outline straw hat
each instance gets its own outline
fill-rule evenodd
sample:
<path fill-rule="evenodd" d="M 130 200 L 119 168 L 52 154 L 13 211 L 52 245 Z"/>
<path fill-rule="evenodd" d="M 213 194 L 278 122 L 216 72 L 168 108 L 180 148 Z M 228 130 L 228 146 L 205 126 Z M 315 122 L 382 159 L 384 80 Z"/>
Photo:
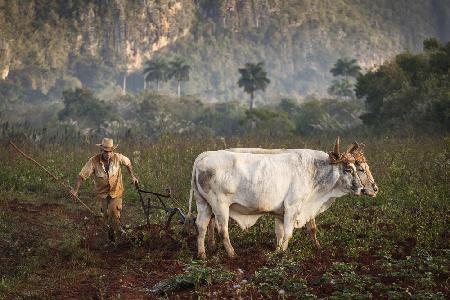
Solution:
<path fill-rule="evenodd" d="M 115 150 L 118 146 L 118 144 L 114 146 L 113 139 L 107 138 L 103 138 L 102 143 L 100 144 L 95 144 L 99 147 L 105 151 L 110 151 L 108 152 Z"/>

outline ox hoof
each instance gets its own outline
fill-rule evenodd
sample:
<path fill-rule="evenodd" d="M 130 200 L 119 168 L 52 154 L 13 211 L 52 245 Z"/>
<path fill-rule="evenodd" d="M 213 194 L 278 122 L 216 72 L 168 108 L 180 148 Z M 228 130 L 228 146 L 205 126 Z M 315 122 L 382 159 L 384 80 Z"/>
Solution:
<path fill-rule="evenodd" d="M 199 259 L 205 260 L 207 257 L 205 253 L 199 253 L 198 256 Z"/>

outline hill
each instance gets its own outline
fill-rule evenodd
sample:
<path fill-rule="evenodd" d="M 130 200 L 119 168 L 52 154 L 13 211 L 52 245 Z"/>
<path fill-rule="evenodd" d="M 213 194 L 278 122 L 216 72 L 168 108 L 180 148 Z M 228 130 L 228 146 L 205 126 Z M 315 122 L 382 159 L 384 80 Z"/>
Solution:
<path fill-rule="evenodd" d="M 191 79 L 183 89 L 185 94 L 198 95 L 206 101 L 219 101 L 239 99 L 243 96 L 236 85 L 238 73 L 237 68 L 249 61 L 265 61 L 272 83 L 265 98 L 259 101 L 268 101 L 283 97 L 299 97 L 311 94 L 324 95 L 331 79 L 330 68 L 338 57 L 355 57 L 364 68 L 376 66 L 404 49 L 419 50 L 425 38 L 433 36 L 447 42 L 450 38 L 450 2 L 443 0 L 414 1 L 360 0 L 317 1 L 271 0 L 215 1 L 197 0 L 163 0 L 157 1 L 139 0 L 127 1 L 123 0 L 105 1 L 83 0 L 59 1 L 26 1 L 0 0 L 0 91 L 3 101 L 32 103 L 60 98 L 62 90 L 81 86 L 93 89 L 105 100 L 119 93 L 125 84 L 127 91 L 137 92 L 143 89 L 142 67 L 145 60 L 155 56 L 184 56 L 192 66 Z"/>

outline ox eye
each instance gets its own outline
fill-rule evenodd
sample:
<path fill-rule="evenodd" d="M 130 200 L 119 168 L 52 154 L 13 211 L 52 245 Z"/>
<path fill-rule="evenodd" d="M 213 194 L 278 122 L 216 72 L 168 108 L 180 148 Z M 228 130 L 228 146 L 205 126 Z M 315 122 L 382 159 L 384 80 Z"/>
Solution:
<path fill-rule="evenodd" d="M 344 168 L 343 172 L 346 173 L 353 173 L 353 169 L 351 168 Z"/>

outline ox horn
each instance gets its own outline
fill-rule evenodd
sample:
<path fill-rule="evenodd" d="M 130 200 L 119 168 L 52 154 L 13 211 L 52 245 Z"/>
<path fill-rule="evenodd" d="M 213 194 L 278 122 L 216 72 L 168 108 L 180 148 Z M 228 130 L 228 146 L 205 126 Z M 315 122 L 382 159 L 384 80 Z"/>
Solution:
<path fill-rule="evenodd" d="M 334 149 L 334 151 L 333 151 L 336 156 L 338 156 L 340 152 L 339 150 L 340 146 L 340 141 L 339 136 L 338 136 L 335 142 Z"/>

